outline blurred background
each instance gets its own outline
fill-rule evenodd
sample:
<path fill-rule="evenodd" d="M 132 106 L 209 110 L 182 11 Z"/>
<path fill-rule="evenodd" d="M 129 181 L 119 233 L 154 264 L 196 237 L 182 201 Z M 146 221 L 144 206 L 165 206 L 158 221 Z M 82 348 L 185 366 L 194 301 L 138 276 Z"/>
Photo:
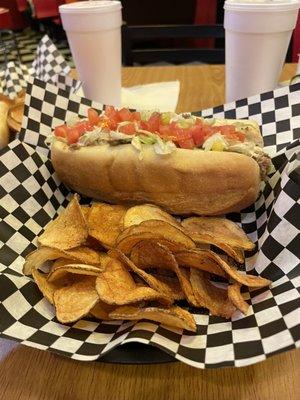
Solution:
<path fill-rule="evenodd" d="M 134 65 L 204 63 L 224 63 L 225 59 L 224 44 L 223 18 L 224 14 L 223 9 L 224 0 L 161 0 L 122 0 L 123 12 L 122 43 L 123 64 L 127 66 Z M 12 60 L 19 60 L 25 64 L 30 65 L 34 58 L 35 49 L 41 37 L 46 33 L 50 36 L 71 66 L 74 66 L 69 47 L 61 23 L 58 10 L 60 4 L 73 2 L 75 0 L 0 0 L 0 64 Z M 286 62 L 297 62 L 300 51 L 300 17 L 291 41 Z"/>

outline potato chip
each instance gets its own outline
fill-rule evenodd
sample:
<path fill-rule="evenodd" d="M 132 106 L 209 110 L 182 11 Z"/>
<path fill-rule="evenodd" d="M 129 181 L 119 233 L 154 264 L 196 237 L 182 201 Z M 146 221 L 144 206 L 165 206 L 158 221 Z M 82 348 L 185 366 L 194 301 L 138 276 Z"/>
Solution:
<path fill-rule="evenodd" d="M 125 207 L 117 205 L 112 205 L 101 203 L 94 203 L 91 207 L 88 217 L 89 235 L 96 239 L 105 247 L 109 248 L 114 246 L 118 235 L 122 232 L 123 228 L 123 218 L 127 209 Z"/>
<path fill-rule="evenodd" d="M 91 206 L 85 205 L 80 205 L 80 208 L 83 215 L 87 223 L 88 219 L 88 216 L 91 208 L 89 207 Z"/>
<path fill-rule="evenodd" d="M 38 243 L 43 246 L 47 246 L 61 250 L 67 250 L 75 248 L 83 244 L 88 236 L 88 227 L 78 201 L 79 197 L 75 195 L 66 208 L 58 217 L 47 225 L 42 235 L 38 239 Z"/>
<path fill-rule="evenodd" d="M 90 314 L 94 317 L 101 320 L 108 320 L 110 319 L 109 314 L 111 312 L 115 309 L 115 307 L 107 304 L 99 300 L 99 302 L 90 310 Z"/>
<path fill-rule="evenodd" d="M 163 274 L 158 271 L 150 273 L 159 281 L 168 287 L 168 288 L 171 293 L 174 300 L 183 300 L 185 299 L 185 295 L 182 289 L 178 279 L 177 276 L 167 276 Z"/>
<path fill-rule="evenodd" d="M 154 307 L 150 307 L 142 308 L 130 306 L 122 306 L 117 308 L 112 312 L 109 315 L 111 319 L 137 320 L 146 319 L 154 321 L 159 322 L 164 325 L 176 328 L 187 329 L 185 330 L 196 332 L 197 328 L 194 318 L 189 312 L 177 306 L 171 306 L 170 308 Z"/>
<path fill-rule="evenodd" d="M 66 265 L 74 263 L 74 260 L 62 257 L 61 257 L 57 259 L 56 259 L 53 264 L 51 269 L 54 269 L 60 266 Z"/>
<path fill-rule="evenodd" d="M 168 248 L 162 245 L 156 241 L 148 239 L 150 240 L 143 240 L 136 244 L 133 248 L 130 254 L 130 258 L 133 263 L 142 269 L 152 268 L 161 268 L 169 270 L 174 271 L 174 262 L 176 265 L 176 261 L 173 255 Z"/>
<path fill-rule="evenodd" d="M 221 267 L 214 261 L 209 259 L 202 251 L 196 250 L 184 250 L 174 254 L 176 260 L 180 266 L 193 268 L 200 269 L 213 274 L 223 277 L 227 276 Z"/>
<path fill-rule="evenodd" d="M 57 266 L 52 268 L 48 275 L 48 279 L 47 277 L 48 282 L 53 282 L 57 280 L 62 278 L 65 275 L 70 273 L 73 274 L 83 275 L 94 276 L 98 276 L 100 272 L 99 268 L 91 265 L 81 264 L 76 264 L 71 264 Z"/>
<path fill-rule="evenodd" d="M 227 290 L 222 289 L 215 286 L 210 282 L 206 273 L 198 269 L 190 268 L 190 280 L 196 299 L 198 303 L 198 306 L 207 308 L 212 315 L 219 316 L 227 318 L 231 317 L 236 308 L 232 303 L 227 294 Z"/>
<path fill-rule="evenodd" d="M 46 299 L 52 304 L 54 304 L 54 300 L 53 298 L 55 290 L 59 289 L 65 285 L 72 283 L 72 281 L 70 277 L 65 277 L 65 279 L 63 279 L 54 283 L 50 282 L 47 281 L 47 275 L 39 272 L 38 270 L 33 270 L 32 273 L 33 278 L 39 289 Z"/>
<path fill-rule="evenodd" d="M 118 259 L 111 259 L 106 268 L 96 279 L 96 289 L 100 299 L 105 303 L 113 305 L 123 305 L 138 302 L 144 300 L 150 300 L 165 301 L 166 297 L 149 287 L 142 286 L 138 286 L 124 265 Z"/>
<path fill-rule="evenodd" d="M 150 287 L 158 292 L 165 297 L 163 302 L 168 305 L 173 304 L 174 300 L 172 293 L 167 285 L 160 281 L 150 274 L 137 267 L 131 260 L 118 250 L 114 249 L 109 251 L 108 254 L 110 257 L 119 259 L 120 261 L 125 263 L 131 270 L 145 281 Z"/>
<path fill-rule="evenodd" d="M 168 248 L 161 244 L 154 241 L 149 240 L 140 242 L 132 251 L 133 257 L 138 260 L 138 265 L 142 265 L 144 267 L 151 267 L 155 266 L 171 270 L 177 275 L 179 281 L 186 298 L 191 305 L 196 306 L 196 302 L 195 298 L 189 279 L 186 275 L 185 271 L 179 268 L 177 262 L 175 258 Z"/>
<path fill-rule="evenodd" d="M 251 250 L 255 248 L 255 245 L 250 240 L 239 226 L 233 222 L 225 218 L 217 217 L 191 217 L 182 221 L 182 225 L 189 235 L 190 234 L 194 241 L 198 243 L 209 243 L 209 239 L 213 245 L 215 240 L 219 244 L 223 243 L 231 247 L 246 250 Z"/>
<path fill-rule="evenodd" d="M 101 269 L 102 268 L 102 264 L 106 255 L 103 253 L 98 252 L 87 247 L 82 246 L 75 249 L 64 251 L 47 247 L 41 247 L 27 255 L 25 263 L 23 267 L 23 273 L 26 275 L 30 275 L 33 269 L 39 269 L 46 261 L 51 260 L 55 260 L 60 258 L 69 259 L 79 262 L 79 263 L 90 264 L 97 266 Z"/>
<path fill-rule="evenodd" d="M 54 260 L 64 256 L 63 252 L 59 251 L 59 250 L 47 247 L 42 247 L 30 253 L 26 256 L 25 262 L 23 266 L 23 274 L 26 275 L 31 275 L 33 270 L 38 269 L 47 261 L 50 260 Z"/>
<path fill-rule="evenodd" d="M 95 277 L 81 276 L 76 282 L 59 289 L 54 292 L 54 303 L 56 310 L 56 318 L 62 323 L 72 323 L 87 315 L 99 300 L 97 292 L 95 289 Z"/>
<path fill-rule="evenodd" d="M 150 204 L 142 204 L 144 205 L 139 205 L 129 208 L 126 212 L 124 216 L 123 224 L 125 229 L 129 227 L 134 225 L 138 225 L 142 222 L 150 220 L 158 220 L 167 222 L 177 228 L 182 230 L 181 224 L 174 218 L 169 214 L 158 207 Z"/>
<path fill-rule="evenodd" d="M 196 246 L 192 239 L 175 227 L 164 221 L 149 220 L 151 221 L 145 221 L 137 225 L 132 226 L 124 230 L 119 236 L 116 243 L 116 247 L 124 253 L 124 254 L 129 255 L 132 249 L 139 241 L 147 239 L 154 239 L 158 242 L 163 244 L 172 251 L 177 251 L 185 249 L 195 248 Z"/>
<path fill-rule="evenodd" d="M 219 243 L 215 242 L 214 245 L 222 250 L 228 255 L 241 264 L 245 262 L 244 250 L 238 249 L 240 248 L 235 248 L 223 243 Z"/>
<path fill-rule="evenodd" d="M 228 275 L 233 279 L 239 283 L 246 286 L 259 288 L 267 286 L 271 284 L 270 280 L 260 277 L 251 275 L 247 275 L 237 270 L 228 263 L 222 258 L 215 253 L 211 251 L 202 251 L 208 258 L 218 263 L 218 264 L 226 273 Z"/>
<path fill-rule="evenodd" d="M 248 311 L 249 307 L 249 305 L 244 299 L 241 293 L 241 286 L 239 283 L 235 283 L 228 286 L 228 297 L 232 302 L 242 313 L 246 315 Z"/>

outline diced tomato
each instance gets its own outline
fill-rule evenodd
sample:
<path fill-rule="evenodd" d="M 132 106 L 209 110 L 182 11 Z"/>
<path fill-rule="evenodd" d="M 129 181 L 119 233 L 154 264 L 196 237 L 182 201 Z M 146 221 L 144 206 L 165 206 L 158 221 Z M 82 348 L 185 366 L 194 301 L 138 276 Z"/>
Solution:
<path fill-rule="evenodd" d="M 229 139 L 230 139 L 243 142 L 245 139 L 245 134 L 241 132 L 236 131 L 236 130 L 235 126 L 231 125 L 227 125 L 223 126 L 217 127 L 223 136 L 225 136 Z"/>
<path fill-rule="evenodd" d="M 134 118 L 133 117 L 132 113 L 130 112 L 131 111 L 125 108 L 122 108 L 122 109 L 118 111 L 118 115 L 121 121 L 133 121 Z"/>
<path fill-rule="evenodd" d="M 172 131 L 170 126 L 169 124 L 165 125 L 161 124 L 160 123 L 158 131 L 160 135 L 160 136 L 164 137 L 165 136 L 171 136 Z"/>
<path fill-rule="evenodd" d="M 136 131 L 135 124 L 131 122 L 132 123 L 129 123 L 125 125 L 119 127 L 119 131 L 125 134 L 131 135 L 135 134 Z"/>
<path fill-rule="evenodd" d="M 149 128 L 152 133 L 157 132 L 159 131 L 160 121 L 160 114 L 157 112 L 153 112 L 155 113 L 152 113 L 148 121 Z"/>
<path fill-rule="evenodd" d="M 77 142 L 80 136 L 80 133 L 77 127 L 75 126 L 68 128 L 67 136 L 67 140 L 68 144 L 73 144 Z"/>
<path fill-rule="evenodd" d="M 194 141 L 195 145 L 198 146 L 202 145 L 204 143 L 205 139 L 205 133 L 203 129 L 203 126 L 199 124 L 198 124 L 196 125 L 195 125 L 190 128 L 189 127 L 189 132 Z"/>
<path fill-rule="evenodd" d="M 177 141 L 177 142 L 179 146 L 179 147 L 187 149 L 192 149 L 196 146 L 195 145 L 194 141 L 192 137 L 189 138 L 180 140 Z"/>
<path fill-rule="evenodd" d="M 107 122 L 108 128 L 111 130 L 116 130 L 118 125 L 118 122 L 117 121 L 113 119 L 109 119 Z"/>
<path fill-rule="evenodd" d="M 59 137 L 66 138 L 68 130 L 69 129 L 67 125 L 65 124 L 55 127 L 54 131 L 54 135 L 57 137 Z"/>
<path fill-rule="evenodd" d="M 181 128 L 177 125 L 175 123 L 171 123 L 170 126 L 171 130 L 176 137 L 176 141 L 182 140 L 191 139 L 192 137 L 189 131 L 189 128 Z"/>
<path fill-rule="evenodd" d="M 235 134 L 238 138 L 239 141 L 244 142 L 246 137 L 246 135 L 242 132 L 237 132 L 239 131 L 235 132 Z"/>
<path fill-rule="evenodd" d="M 161 124 L 160 123 L 158 132 L 159 136 L 165 140 L 171 141 L 175 141 L 176 140 L 176 136 L 174 132 L 172 134 L 172 129 L 171 129 L 169 124 L 165 125 Z"/>
<path fill-rule="evenodd" d="M 141 116 L 140 112 L 136 111 L 131 113 L 133 114 L 132 115 L 133 119 L 137 121 L 141 121 Z"/>
<path fill-rule="evenodd" d="M 205 140 L 209 137 L 213 135 L 216 131 L 217 130 L 213 129 L 215 128 L 208 125 L 202 125 L 202 128 L 204 139 Z"/>
<path fill-rule="evenodd" d="M 191 149 L 195 147 L 195 144 L 192 136 L 190 132 L 189 133 L 190 128 L 181 128 L 175 124 L 171 123 L 172 128 L 172 132 L 175 133 L 176 138 L 174 141 L 182 148 Z"/>
<path fill-rule="evenodd" d="M 84 133 L 88 131 L 92 131 L 94 128 L 93 124 L 92 124 L 88 121 L 81 121 L 77 123 L 76 122 L 75 127 L 78 129 L 80 136 L 84 134 Z"/>
<path fill-rule="evenodd" d="M 88 110 L 88 119 L 90 123 L 90 124 L 94 126 L 98 124 L 100 120 L 100 118 L 97 111 L 92 108 L 91 108 L 89 109 Z"/>
<path fill-rule="evenodd" d="M 235 127 L 232 125 L 226 125 L 222 126 L 218 126 L 218 130 L 222 133 L 221 134 L 225 136 L 230 135 L 235 133 Z"/>
<path fill-rule="evenodd" d="M 143 121 L 141 119 L 140 124 L 140 129 L 148 131 L 150 131 L 150 127 L 148 123 L 149 122 Z"/>
<path fill-rule="evenodd" d="M 115 122 L 113 123 L 117 123 L 121 121 L 120 116 L 119 118 L 118 112 L 115 108 L 114 106 L 105 106 L 105 115 L 111 120 Z"/>

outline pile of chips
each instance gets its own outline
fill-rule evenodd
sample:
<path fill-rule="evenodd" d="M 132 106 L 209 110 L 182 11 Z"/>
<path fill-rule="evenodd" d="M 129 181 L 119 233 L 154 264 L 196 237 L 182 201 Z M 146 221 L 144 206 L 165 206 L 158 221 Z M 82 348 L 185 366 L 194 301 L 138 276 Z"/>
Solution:
<path fill-rule="evenodd" d="M 179 221 L 155 205 L 146 204 L 129 207 L 94 202 L 91 206 L 79 205 L 79 196 L 75 195 L 66 208 L 57 218 L 49 223 L 38 239 L 38 248 L 27 256 L 23 269 L 24 275 L 31 275 L 47 300 L 55 307 L 57 319 L 63 323 L 72 323 L 87 315 L 104 320 L 135 320 L 146 319 L 160 322 L 165 325 L 196 332 L 196 323 L 194 317 L 188 310 L 189 306 L 207 308 L 212 315 L 230 318 L 237 308 L 246 315 L 249 306 L 241 294 L 242 284 L 254 289 L 268 286 L 271 282 L 264 278 L 246 274 L 238 270 L 237 265 L 244 263 L 244 251 L 253 250 L 254 245 L 236 224 L 225 218 L 203 217 L 192 217 Z"/>

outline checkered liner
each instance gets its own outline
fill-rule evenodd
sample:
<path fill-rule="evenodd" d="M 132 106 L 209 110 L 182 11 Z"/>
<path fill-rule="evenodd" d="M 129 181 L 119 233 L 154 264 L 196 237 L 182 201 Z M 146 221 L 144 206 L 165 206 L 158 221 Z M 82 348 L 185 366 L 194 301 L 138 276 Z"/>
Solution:
<path fill-rule="evenodd" d="M 45 82 L 50 82 L 65 90 L 74 91 L 78 90 L 82 83 L 73 79 L 67 75 L 71 69 L 50 38 L 46 34 L 41 40 L 37 48 L 36 57 L 30 69 L 25 65 L 11 61 L 7 65 L 6 70 L 0 71 L 0 92 L 5 94 L 12 98 L 22 89 L 26 88 L 29 77 L 34 76 Z"/>
<path fill-rule="evenodd" d="M 37 51 L 37 55 L 35 60 L 32 65 L 35 72 L 35 76 L 40 79 L 46 82 L 56 83 L 56 76 L 54 75 L 61 74 L 66 75 L 70 72 L 71 68 L 67 63 L 62 55 L 60 54 L 55 45 L 49 37 L 46 34 L 41 40 L 38 46 Z"/>
<path fill-rule="evenodd" d="M 7 70 L 0 70 L 0 92 L 5 94 L 11 98 L 12 98 L 21 90 L 26 87 L 26 82 L 29 76 L 33 72 L 32 69 L 28 69 L 27 66 L 16 62 L 11 61 L 7 63 Z"/>
<path fill-rule="evenodd" d="M 298 347 L 300 343 L 299 314 L 300 305 L 299 286 L 300 281 L 299 262 L 299 201 L 300 190 L 296 156 L 300 149 L 300 85 L 295 85 L 203 112 L 202 115 L 216 115 L 220 117 L 253 118 L 260 122 L 267 145 L 267 150 L 273 152 L 281 150 L 273 159 L 276 171 L 265 185 L 260 197 L 255 204 L 239 214 L 230 215 L 231 219 L 239 223 L 260 250 L 248 254 L 244 269 L 271 279 L 273 283 L 271 287 L 244 293 L 245 299 L 250 305 L 249 313 L 245 318 L 238 310 L 230 321 L 209 315 L 205 310 L 191 309 L 197 323 L 197 334 L 191 333 L 147 321 L 127 322 L 98 321 L 86 318 L 73 324 L 63 325 L 56 320 L 53 308 L 43 297 L 32 280 L 21 273 L 25 255 L 35 248 L 35 240 L 43 228 L 69 202 L 70 192 L 58 179 L 47 156 L 48 152 L 42 141 L 55 125 L 77 113 L 84 115 L 90 101 L 65 92 L 58 88 L 35 79 L 29 83 L 27 90 L 25 114 L 20 140 L 16 140 L 0 153 L 0 238 L 3 243 L 0 253 L 0 329 L 2 337 L 14 339 L 26 345 L 61 354 L 74 359 L 90 361 L 95 360 L 119 345 L 130 342 L 139 342 L 156 346 L 181 361 L 199 368 L 214 368 L 224 366 L 244 366 L 261 361 L 272 355 Z M 94 103 L 94 107 L 100 111 L 101 107 Z"/>

